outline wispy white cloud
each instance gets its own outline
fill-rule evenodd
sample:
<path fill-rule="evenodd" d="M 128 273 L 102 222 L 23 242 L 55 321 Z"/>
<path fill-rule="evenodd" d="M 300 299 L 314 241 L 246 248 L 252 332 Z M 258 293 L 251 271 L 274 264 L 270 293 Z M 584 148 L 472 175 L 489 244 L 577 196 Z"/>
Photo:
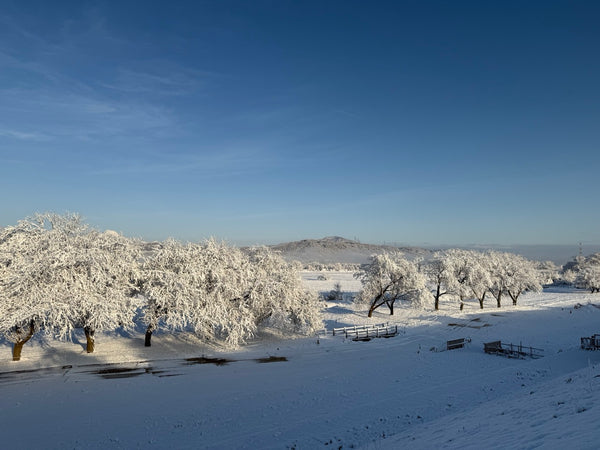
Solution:
<path fill-rule="evenodd" d="M 10 17 L 0 15 L 0 25 L 6 26 L 0 37 L 6 33 L 10 39 L 0 41 L 0 121 L 4 126 L 0 137 L 24 140 L 41 140 L 66 138 L 80 140 L 100 140 L 121 136 L 142 136 L 148 138 L 173 134 L 179 131 L 177 110 L 164 104 L 164 95 L 179 96 L 193 94 L 203 88 L 205 77 L 218 75 L 181 66 L 168 60 L 156 61 L 137 60 L 133 58 L 108 58 L 108 64 L 102 64 L 102 57 L 97 60 L 90 53 L 90 48 L 103 48 L 109 56 L 111 52 L 137 55 L 136 43 L 118 37 L 108 32 L 103 16 L 96 10 L 88 10 L 82 23 L 66 22 L 57 26 L 52 39 L 45 39 L 33 29 L 29 30 Z M 79 68 L 80 64 L 99 67 L 96 71 L 87 69 L 83 77 Z M 10 42 L 18 42 L 18 47 L 26 51 L 19 52 L 11 47 Z"/>
<path fill-rule="evenodd" d="M 95 140 L 137 134 L 143 132 L 148 136 L 164 133 L 165 129 L 176 129 L 173 116 L 160 106 L 133 101 L 108 99 L 93 93 L 79 93 L 59 90 L 38 89 L 34 90 L 14 89 L 0 92 L 0 116 L 7 125 L 2 131 L 1 136 L 23 139 L 51 140 L 61 138 Z M 34 131 L 21 131 L 24 122 Z"/>
<path fill-rule="evenodd" d="M 34 141 L 38 142 L 50 140 L 50 137 L 44 134 L 37 132 L 29 132 L 18 130 L 4 129 L 0 129 L 0 136 L 9 138 L 14 139 L 28 141 Z"/>

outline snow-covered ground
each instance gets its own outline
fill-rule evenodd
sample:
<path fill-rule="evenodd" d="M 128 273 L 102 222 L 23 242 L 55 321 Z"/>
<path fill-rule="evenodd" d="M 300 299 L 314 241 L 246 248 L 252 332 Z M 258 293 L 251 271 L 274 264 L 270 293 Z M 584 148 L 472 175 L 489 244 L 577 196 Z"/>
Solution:
<path fill-rule="evenodd" d="M 0 344 L 0 441 L 3 449 L 22 445 L 31 448 L 335 448 L 395 449 L 400 448 L 598 448 L 600 411 L 600 352 L 581 351 L 578 338 L 600 332 L 600 295 L 557 289 L 523 296 L 516 308 L 508 299 L 500 310 L 490 300 L 482 312 L 473 301 L 461 313 L 455 303 L 443 303 L 440 312 L 399 307 L 392 318 L 383 309 L 367 320 L 366 307 L 344 302 L 324 302 L 326 328 L 386 322 L 399 324 L 399 336 L 360 343 L 330 334 L 298 339 L 267 335 L 232 353 L 202 345 L 192 336 L 156 333 L 152 348 L 144 348 L 142 333 L 129 337 L 112 334 L 98 335 L 95 355 L 84 353 L 84 341 L 71 343 L 37 340 L 25 344 L 22 362 L 10 362 L 10 345 Z M 510 359 L 483 353 L 483 343 L 496 340 L 544 349 L 540 359 Z M 344 292 L 355 292 L 360 285 L 349 273 L 325 272 L 326 280 L 318 280 L 320 273 L 303 273 L 308 288 L 326 293 L 339 281 Z M 464 349 L 444 351 L 446 340 L 468 337 L 472 340 Z"/>

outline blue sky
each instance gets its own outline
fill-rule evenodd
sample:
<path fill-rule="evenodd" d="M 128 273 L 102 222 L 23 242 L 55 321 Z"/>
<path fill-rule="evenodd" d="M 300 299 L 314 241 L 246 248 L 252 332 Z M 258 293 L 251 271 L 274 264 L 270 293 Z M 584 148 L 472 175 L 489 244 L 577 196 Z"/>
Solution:
<path fill-rule="evenodd" d="M 338 235 L 367 242 L 397 242 L 407 244 L 543 244 L 600 243 L 599 179 L 600 153 L 600 3 L 593 1 L 491 1 L 487 2 L 365 1 L 69 2 L 2 1 L 0 11 L 0 226 L 10 225 L 36 211 L 79 212 L 93 225 L 148 239 L 178 238 L 191 241 L 211 236 L 242 244 L 265 243 Z"/>

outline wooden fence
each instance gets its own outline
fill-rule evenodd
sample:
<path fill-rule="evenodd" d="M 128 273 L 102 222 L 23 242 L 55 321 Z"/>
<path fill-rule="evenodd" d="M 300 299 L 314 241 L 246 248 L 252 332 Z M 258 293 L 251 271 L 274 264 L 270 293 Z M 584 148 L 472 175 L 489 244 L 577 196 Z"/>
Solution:
<path fill-rule="evenodd" d="M 493 342 L 484 343 L 484 349 L 485 353 L 505 356 L 511 358 L 526 358 L 524 357 L 536 358 L 543 357 L 543 349 L 540 349 L 529 346 L 523 346 L 522 344 L 516 345 L 511 343 L 507 344 L 504 344 L 500 341 L 491 341 Z"/>
<path fill-rule="evenodd" d="M 350 338 L 354 340 L 361 340 L 366 341 L 375 338 L 386 338 L 396 336 L 398 333 L 398 325 L 392 325 L 380 324 L 378 325 L 370 325 L 346 327 L 333 329 L 333 336 L 343 336 L 346 338 Z"/>
<path fill-rule="evenodd" d="M 600 349 L 600 334 L 595 334 L 590 337 L 581 337 L 581 348 L 587 350 L 596 350 Z"/>

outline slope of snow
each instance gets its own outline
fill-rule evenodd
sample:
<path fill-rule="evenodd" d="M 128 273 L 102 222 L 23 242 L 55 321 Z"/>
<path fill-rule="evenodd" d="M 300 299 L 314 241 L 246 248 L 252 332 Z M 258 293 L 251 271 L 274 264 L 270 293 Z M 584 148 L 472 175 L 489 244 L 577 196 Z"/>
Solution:
<path fill-rule="evenodd" d="M 326 327 L 387 322 L 398 323 L 401 334 L 393 338 L 359 342 L 323 333 L 318 337 L 292 339 L 266 335 L 233 353 L 200 344 L 193 336 L 156 334 L 151 348 L 144 348 L 141 332 L 130 337 L 102 333 L 97 339 L 97 354 L 85 355 L 82 343 L 30 342 L 25 346 L 21 363 L 10 362 L 10 346 L 0 345 L 0 433 L 4 449 L 24 443 L 31 448 L 343 448 L 597 448 L 600 395 L 600 353 L 579 350 L 579 337 L 600 332 L 600 310 L 594 304 L 600 297 L 577 291 L 558 290 L 525 295 L 518 307 L 492 308 L 491 301 L 482 312 L 474 302 L 461 313 L 455 303 L 443 303 L 441 311 L 421 311 L 399 306 L 393 318 L 378 309 L 372 319 L 366 319 L 366 307 L 344 302 L 324 302 Z M 499 340 L 545 349 L 543 359 L 510 359 L 483 353 L 483 342 Z M 346 292 L 357 288 L 351 274 L 327 272 L 328 280 L 316 280 L 318 274 L 304 273 L 305 284 L 316 291 L 330 290 L 338 280 Z M 446 340 L 469 336 L 472 342 L 463 349 L 444 352 Z"/>
<path fill-rule="evenodd" d="M 320 239 L 308 239 L 274 245 L 270 247 L 280 253 L 287 261 L 299 261 L 303 263 L 312 263 L 316 262 L 325 264 L 336 263 L 343 263 L 362 264 L 368 262 L 370 257 L 374 254 L 399 251 L 405 254 L 409 258 L 413 258 L 418 256 L 425 257 L 431 254 L 431 251 L 420 247 L 398 247 L 387 245 L 366 244 L 351 240 L 339 237 L 327 237 Z"/>

